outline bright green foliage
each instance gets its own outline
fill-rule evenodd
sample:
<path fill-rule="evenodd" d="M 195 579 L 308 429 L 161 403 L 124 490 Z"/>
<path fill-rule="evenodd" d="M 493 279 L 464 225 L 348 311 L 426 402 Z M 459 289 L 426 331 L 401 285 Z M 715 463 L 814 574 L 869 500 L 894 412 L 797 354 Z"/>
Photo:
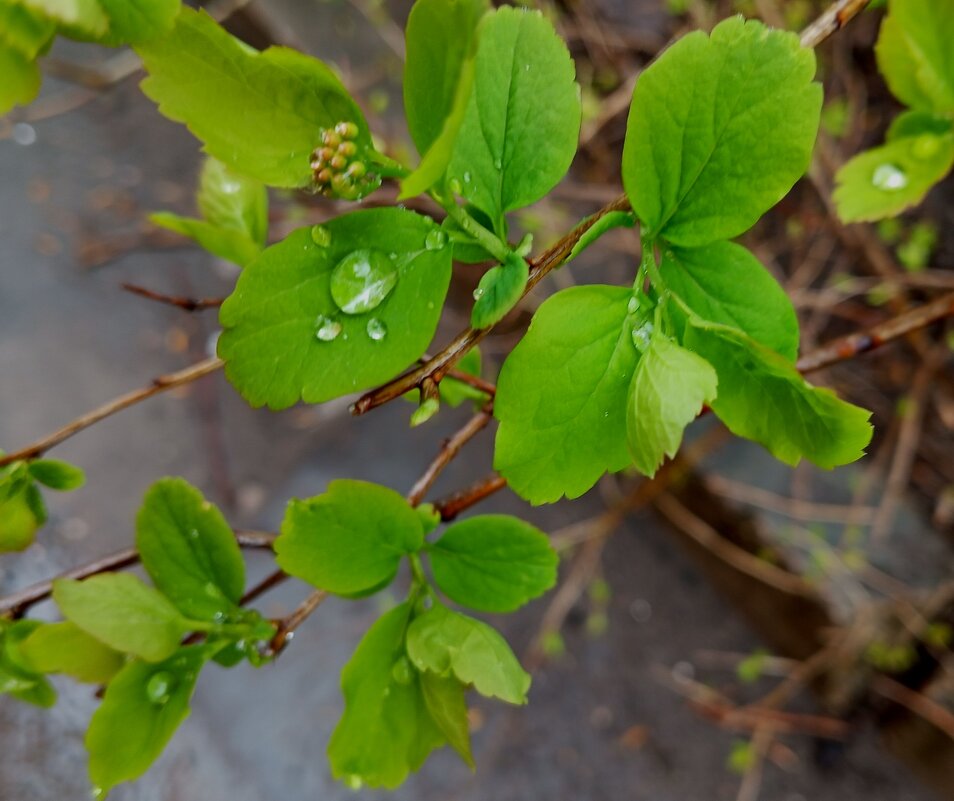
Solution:
<path fill-rule="evenodd" d="M 820 467 L 828 469 L 855 461 L 861 457 L 872 436 L 872 427 L 868 422 L 870 412 L 840 400 L 832 391 L 811 386 L 787 360 L 735 330 L 724 326 L 694 321 L 686 329 L 685 345 L 712 364 L 718 375 L 718 396 L 712 404 L 713 410 L 733 433 L 761 443 L 779 460 L 794 466 L 804 457 Z"/>
<path fill-rule="evenodd" d="M 441 731 L 448 743 L 461 757 L 471 769 L 476 769 L 471 748 L 465 694 L 466 687 L 457 678 L 439 676 L 430 672 L 419 673 L 420 685 L 427 709 L 433 721 Z"/>
<path fill-rule="evenodd" d="M 405 602 L 381 617 L 366 634 L 342 672 L 342 689 L 345 701 L 344 713 L 331 738 L 328 749 L 333 775 L 356 788 L 362 786 L 394 788 L 404 780 L 409 772 L 418 769 L 432 750 L 444 744 L 444 735 L 429 713 L 417 673 L 409 664 L 405 655 L 404 642 L 411 611 L 410 603 Z"/>
<path fill-rule="evenodd" d="M 144 567 L 157 587 L 187 617 L 198 620 L 218 621 L 236 610 L 244 588 L 245 577 L 244 561 L 232 531 L 219 510 L 205 499 L 200 492 L 183 479 L 167 478 L 154 483 L 146 494 L 136 519 L 136 543 Z"/>
<path fill-rule="evenodd" d="M 85 740 L 89 756 L 89 774 L 92 782 L 99 792 L 106 792 L 119 783 L 135 779 L 142 775 L 159 756 L 177 728 L 190 714 L 189 704 L 199 672 L 211 654 L 210 645 L 194 645 L 180 648 L 176 653 L 158 664 L 133 661 L 120 670 L 108 685 L 102 703 L 93 715 Z"/>
<path fill-rule="evenodd" d="M 13 623 L 2 619 L 0 623 L 0 694 L 8 694 L 21 701 L 42 707 L 51 707 L 56 703 L 56 692 L 39 669 L 29 661 L 22 648 L 23 642 L 43 625 L 37 620 L 20 620 Z"/>
<path fill-rule="evenodd" d="M 525 704 L 531 678 L 522 668 L 505 640 L 491 627 L 475 619 L 453 611 L 441 605 L 436 605 L 412 621 L 407 632 L 407 654 L 417 669 L 445 676 L 451 674 L 464 684 L 472 685 L 483 696 L 496 697 L 511 704 Z"/>
<path fill-rule="evenodd" d="M 315 229 L 301 229 L 268 249 L 242 272 L 236 288 L 221 308 L 220 321 L 225 329 L 217 346 L 229 379 L 252 406 L 288 407 L 300 399 L 312 404 L 365 389 L 393 377 L 423 353 L 434 334 L 451 274 L 451 250 L 445 234 L 428 218 L 398 208 L 380 208 L 344 214 Z M 377 274 L 381 280 L 368 281 L 369 292 L 337 297 L 344 302 L 382 298 L 369 312 L 345 313 L 332 294 L 336 267 L 348 258 L 347 271 L 354 279 L 354 266 L 369 265 L 366 275 Z M 347 293 L 348 282 L 341 281 L 337 287 Z"/>
<path fill-rule="evenodd" d="M 141 87 L 167 117 L 183 123 L 204 143 L 205 150 L 235 171 L 276 187 L 306 187 L 313 184 L 311 156 L 321 144 L 321 130 L 332 130 L 340 122 L 351 122 L 359 128 L 355 143 L 360 157 L 372 151 L 366 120 L 337 77 L 324 63 L 288 48 L 274 47 L 259 53 L 230 35 L 206 14 L 183 8 L 170 35 L 137 48 L 149 74 Z"/>
<path fill-rule="evenodd" d="M 25 105 L 31 102 L 39 93 L 41 78 L 38 66 L 15 50 L 0 46 L 0 75 L 4 76 L 0 84 L 0 114 L 4 114 L 17 105 Z"/>
<path fill-rule="evenodd" d="M 31 477 L 37 482 L 55 490 L 64 491 L 70 491 L 82 487 L 85 483 L 85 474 L 81 469 L 64 461 L 48 459 L 39 459 L 27 462 L 27 469 Z"/>
<path fill-rule="evenodd" d="M 635 370 L 627 404 L 627 438 L 631 455 L 636 466 L 643 474 L 652 477 L 666 456 L 674 457 L 679 448 L 685 427 L 697 417 L 704 404 L 712 402 L 716 397 L 718 380 L 714 368 L 698 355 L 679 346 L 657 329 L 653 335 Z"/>
<path fill-rule="evenodd" d="M 665 248 L 659 269 L 665 286 L 682 299 L 699 318 L 738 329 L 761 344 L 794 362 L 799 348 L 799 327 L 794 307 L 784 290 L 751 252 L 736 243 L 719 242 L 700 248 Z M 675 314 L 684 323 L 676 307 Z"/>
<path fill-rule="evenodd" d="M 180 10 L 181 0 L 98 0 L 109 20 L 109 32 L 101 41 L 106 44 L 131 44 L 135 45 L 149 42 L 170 32 Z M 90 11 L 85 12 L 83 19 L 90 19 Z"/>
<path fill-rule="evenodd" d="M 108 32 L 110 21 L 100 0 L 12 0 L 55 23 L 64 34 L 76 38 L 98 39 Z M 178 0 L 175 4 L 178 8 Z"/>
<path fill-rule="evenodd" d="M 488 270 L 482 277 L 475 292 L 476 301 L 472 309 L 471 322 L 472 326 L 477 329 L 492 326 L 501 320 L 519 301 L 523 295 L 529 276 L 529 265 L 524 259 L 515 253 L 511 253 L 503 263 Z"/>
<path fill-rule="evenodd" d="M 473 264 L 495 260 L 493 256 L 460 227 L 458 221 L 452 216 L 447 216 L 442 224 L 442 228 L 449 236 L 453 246 L 454 260 L 462 263 Z M 471 204 L 467 204 L 462 209 L 483 227 L 489 230 L 493 229 L 493 223 L 487 215 Z"/>
<path fill-rule="evenodd" d="M 624 186 L 646 235 L 679 245 L 695 247 L 742 234 L 789 191 L 808 166 L 818 126 L 822 99 L 821 85 L 812 82 L 815 70 L 814 53 L 801 47 L 796 35 L 768 29 L 759 22 L 732 18 L 719 23 L 709 36 L 697 31 L 682 37 L 640 76 L 635 88 L 627 128 L 622 168 Z"/>
<path fill-rule="evenodd" d="M 353 595 L 375 590 L 393 579 L 402 557 L 421 548 L 424 541 L 424 528 L 420 517 L 399 494 L 390 489 L 363 481 L 337 480 L 330 484 L 326 493 L 305 501 L 293 500 L 289 503 L 280 536 L 275 543 L 278 564 L 287 572 L 315 586 L 338 594 Z"/>
<path fill-rule="evenodd" d="M 34 542 L 36 532 L 47 520 L 46 506 L 37 484 L 43 484 L 54 490 L 67 491 L 81 487 L 85 481 L 83 470 L 60 460 L 41 459 L 28 462 L 19 461 L 0 468 L 0 552 L 24 550 Z"/>
<path fill-rule="evenodd" d="M 429 548 L 428 553 L 436 584 L 450 598 L 461 605 L 485 612 L 511 612 L 547 591 L 555 584 L 558 558 L 545 535 L 530 524 L 508 515 L 483 515 L 450 525 L 439 540 Z"/>
<path fill-rule="evenodd" d="M 44 15 L 12 0 L 0 0 L 0 48 L 7 49 L 19 53 L 27 61 L 35 60 L 48 46 L 55 32 L 55 24 Z"/>
<path fill-rule="evenodd" d="M 933 0 L 891 0 L 888 14 L 883 21 L 876 49 L 879 68 L 893 94 L 911 108 L 945 114 L 954 111 L 954 49 L 950 46 L 954 38 L 954 14 L 948 2 Z"/>
<path fill-rule="evenodd" d="M 620 471 L 632 461 L 626 447 L 625 400 L 638 355 L 625 322 L 630 289 L 605 286 L 582 286 L 560 291 L 539 307 L 523 340 L 515 347 L 501 369 L 494 411 L 500 423 L 496 439 L 495 466 L 519 495 L 535 504 L 581 496 L 606 472 Z"/>
<path fill-rule="evenodd" d="M 190 627 L 189 623 L 163 595 L 131 574 L 104 573 L 79 581 L 58 578 L 53 585 L 53 597 L 65 617 L 80 628 L 115 650 L 132 654 L 150 662 L 158 662 L 172 655 L 179 646 L 179 642 Z"/>
<path fill-rule="evenodd" d="M 480 26 L 473 87 L 463 123 L 459 131 L 448 175 L 460 183 L 462 195 L 489 215 L 497 232 L 502 233 L 502 214 L 531 204 L 547 194 L 564 176 L 577 149 L 582 107 L 573 64 L 565 45 L 541 13 L 504 7 L 486 16 Z"/>
<path fill-rule="evenodd" d="M 106 684 L 124 664 L 124 656 L 88 634 L 70 621 L 43 625 L 32 632 L 21 644 L 21 650 L 25 658 L 38 672 L 66 674 L 82 682 L 97 684 Z"/>
<path fill-rule="evenodd" d="M 568 263 L 573 260 L 588 247 L 609 231 L 615 228 L 622 227 L 632 228 L 636 223 L 636 217 L 632 212 L 616 210 L 606 213 L 599 217 L 585 232 L 573 246 L 565 263 Z"/>
<path fill-rule="evenodd" d="M 265 246 L 268 228 L 268 199 L 266 187 L 260 182 L 235 173 L 215 158 L 207 158 L 203 167 L 196 201 L 203 219 L 188 218 L 166 212 L 155 213 L 149 217 L 152 222 L 188 237 L 213 254 L 242 267 L 255 258 Z"/>

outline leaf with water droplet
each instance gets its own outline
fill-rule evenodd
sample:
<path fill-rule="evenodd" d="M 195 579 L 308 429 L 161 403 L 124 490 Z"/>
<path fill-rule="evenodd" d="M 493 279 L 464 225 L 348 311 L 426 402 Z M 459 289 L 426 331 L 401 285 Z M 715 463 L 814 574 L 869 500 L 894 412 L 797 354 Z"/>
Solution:
<path fill-rule="evenodd" d="M 320 247 L 328 247 L 331 243 L 331 233 L 326 226 L 316 225 L 311 228 L 311 237 L 313 242 Z"/>
<path fill-rule="evenodd" d="M 504 263 L 492 268 L 482 276 L 474 295 L 476 301 L 472 310 L 471 323 L 474 328 L 486 328 L 498 322 L 521 300 L 529 278 L 529 264 L 515 253 L 510 253 Z"/>
<path fill-rule="evenodd" d="M 244 270 L 232 295 L 224 303 L 219 316 L 224 330 L 218 344 L 219 355 L 225 360 L 227 377 L 253 406 L 284 408 L 302 399 L 311 404 L 369 388 L 393 377 L 423 353 L 433 337 L 450 280 L 452 249 L 427 250 L 426 237 L 436 229 L 432 220 L 407 210 L 383 208 L 358 211 L 335 218 L 325 224 L 332 237 L 329 246 L 315 245 L 309 227 L 295 232 L 282 242 L 267 249 L 255 263 Z M 345 305 L 350 305 L 341 271 L 337 289 L 333 289 L 333 276 L 340 263 L 356 251 L 377 252 L 394 271 L 392 287 L 376 307 L 367 312 L 343 314 L 332 293 Z M 317 339 L 318 317 L 332 318 L 342 327 L 332 343 Z M 369 314 L 386 328 L 385 338 L 376 341 L 368 336 Z"/>
<path fill-rule="evenodd" d="M 340 260 L 332 272 L 330 283 L 331 295 L 337 306 L 345 313 L 351 315 L 364 314 L 377 308 L 393 290 L 398 280 L 398 269 L 396 264 L 381 251 L 368 249 L 362 249 L 353 251 Z"/>
<path fill-rule="evenodd" d="M 381 341 L 387 336 L 387 328 L 384 322 L 376 318 L 372 318 L 368 320 L 366 328 L 367 334 L 370 339 L 374 341 Z"/>

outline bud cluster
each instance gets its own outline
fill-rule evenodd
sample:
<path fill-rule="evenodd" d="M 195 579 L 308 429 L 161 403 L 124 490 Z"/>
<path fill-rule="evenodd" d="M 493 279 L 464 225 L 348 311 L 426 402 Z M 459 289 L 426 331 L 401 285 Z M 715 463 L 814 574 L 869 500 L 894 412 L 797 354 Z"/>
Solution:
<path fill-rule="evenodd" d="M 321 129 L 321 145 L 313 152 L 310 165 L 313 171 L 316 191 L 329 197 L 353 200 L 363 197 L 375 188 L 379 182 L 378 176 L 368 173 L 366 163 L 356 158 L 357 146 L 353 140 L 358 136 L 359 130 L 354 122 L 338 122 L 333 129 Z"/>

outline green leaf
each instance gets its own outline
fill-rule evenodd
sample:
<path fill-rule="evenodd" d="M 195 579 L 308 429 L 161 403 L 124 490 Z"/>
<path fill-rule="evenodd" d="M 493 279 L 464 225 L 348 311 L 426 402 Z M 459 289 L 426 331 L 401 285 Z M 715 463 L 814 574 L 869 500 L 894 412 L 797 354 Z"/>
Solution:
<path fill-rule="evenodd" d="M 268 196 L 266 188 L 261 182 L 248 178 L 233 171 L 217 159 L 207 158 L 203 164 L 198 191 L 196 197 L 198 207 L 203 218 L 212 225 L 241 232 L 260 248 L 265 246 L 268 230 Z"/>
<path fill-rule="evenodd" d="M 332 130 L 339 122 L 350 122 L 357 126 L 355 158 L 365 162 L 373 149 L 366 121 L 336 75 L 322 62 L 287 48 L 273 47 L 258 53 L 229 34 L 206 14 L 183 7 L 169 36 L 136 48 L 149 74 L 141 87 L 167 117 L 184 124 L 204 143 L 206 151 L 238 172 L 277 187 L 304 187 L 313 185 L 312 154 L 321 144 L 321 130 Z"/>
<path fill-rule="evenodd" d="M 929 190 L 949 172 L 954 163 L 954 133 L 936 134 L 931 131 L 912 136 L 900 136 L 882 146 L 861 153 L 841 167 L 836 175 L 836 186 L 833 196 L 839 216 L 845 222 L 876 220 L 895 215 L 921 202 Z"/>
<path fill-rule="evenodd" d="M 933 0 L 892 0 L 889 5 L 889 13 L 883 20 L 876 50 L 879 68 L 893 94 L 911 108 L 947 113 L 954 111 L 954 54 L 950 45 L 954 38 L 954 15 L 946 3 Z"/>
<path fill-rule="evenodd" d="M 413 664 L 421 671 L 428 671 L 441 676 L 452 674 L 463 683 L 470 685 L 485 697 L 495 697 L 512 704 L 525 704 L 531 678 L 522 668 L 507 643 L 495 629 L 477 620 L 437 605 L 414 620 L 407 630 L 407 652 Z"/>
<path fill-rule="evenodd" d="M 566 47 L 548 20 L 538 12 L 503 7 L 485 17 L 480 25 L 473 86 L 448 173 L 462 185 L 461 194 L 493 218 L 495 230 L 500 231 L 500 219 L 505 212 L 530 205 L 547 194 L 565 176 L 577 148 L 581 117 L 580 89 L 576 83 L 574 66 Z"/>
<path fill-rule="evenodd" d="M 226 375 L 251 405 L 282 409 L 301 399 L 312 404 L 366 389 L 389 379 L 420 357 L 433 337 L 451 276 L 451 250 L 444 235 L 430 219 L 399 208 L 362 210 L 338 217 L 313 230 L 301 229 L 267 250 L 242 272 L 235 290 L 220 309 L 220 321 L 224 329 L 217 350 L 226 363 Z M 357 282 L 374 291 L 376 297 L 394 287 L 376 307 L 365 312 L 344 313 L 334 299 L 355 301 L 372 297 L 353 285 L 357 269 L 367 266 L 368 277 Z"/>
<path fill-rule="evenodd" d="M 304 501 L 293 499 L 289 503 L 275 547 L 279 566 L 288 573 L 318 587 L 337 594 L 352 595 L 376 588 L 392 580 L 403 556 L 418 551 L 424 543 L 423 525 L 419 516 L 399 494 L 388 488 L 362 481 L 337 480 L 330 483 L 326 493 Z"/>
<path fill-rule="evenodd" d="M 593 244 L 606 233 L 611 230 L 620 227 L 632 228 L 636 222 L 636 217 L 632 212 L 618 210 L 602 214 L 586 230 L 574 245 L 565 261 L 564 265 L 575 259 L 587 248 Z"/>
<path fill-rule="evenodd" d="M 53 581 L 53 598 L 66 618 L 88 633 L 115 650 L 135 655 L 151 662 L 157 662 L 167 658 L 176 651 L 183 636 L 191 627 L 168 599 L 133 575 L 121 573 L 104 573 L 79 581 L 60 579 Z"/>
<path fill-rule="evenodd" d="M 439 540 L 428 549 L 434 579 L 441 591 L 457 603 L 483 612 L 511 612 L 550 589 L 556 582 L 558 558 L 545 534 L 526 522 L 508 515 L 483 515 L 450 525 Z"/>
<path fill-rule="evenodd" d="M 70 491 L 82 487 L 85 483 L 85 474 L 81 469 L 64 461 L 47 459 L 39 459 L 28 462 L 27 468 L 31 476 L 38 482 L 52 489 L 63 491 Z"/>
<path fill-rule="evenodd" d="M 187 617 L 197 620 L 218 621 L 235 611 L 244 589 L 245 579 L 244 561 L 233 532 L 219 510 L 205 499 L 199 491 L 183 479 L 165 478 L 154 483 L 147 492 L 136 519 L 136 543 L 144 567 L 157 587 Z"/>
<path fill-rule="evenodd" d="M 813 51 L 801 47 L 797 35 L 768 29 L 760 23 L 735 17 L 721 22 L 709 35 L 696 31 L 680 39 L 638 77 L 630 110 L 622 163 L 623 184 L 638 218 L 651 238 L 662 237 L 673 244 L 694 247 L 737 236 L 748 229 L 789 191 L 808 166 L 819 122 L 822 99 L 821 85 L 812 82 L 816 67 Z"/>
<path fill-rule="evenodd" d="M 785 291 L 749 250 L 735 243 L 719 242 L 700 248 L 668 248 L 664 250 L 660 270 L 666 287 L 684 301 L 699 318 L 736 328 L 791 361 L 796 359 L 799 346 L 799 327 L 794 307 Z M 680 315 L 675 307 L 677 320 Z"/>
<path fill-rule="evenodd" d="M 22 652 L 35 669 L 42 673 L 59 673 L 68 675 L 82 682 L 97 684 L 107 684 L 124 664 L 123 655 L 105 645 L 69 621 L 43 625 L 30 634 L 21 645 Z"/>
<path fill-rule="evenodd" d="M 108 31 L 109 21 L 99 0 L 14 0 L 22 6 L 58 24 L 65 35 L 81 34 L 87 37 L 100 37 Z"/>
<path fill-rule="evenodd" d="M 448 742 L 472 770 L 476 767 L 472 755 L 465 697 L 465 686 L 455 678 L 445 678 L 429 672 L 419 674 L 420 685 L 427 709 L 431 717 Z"/>
<path fill-rule="evenodd" d="M 98 0 L 109 19 L 109 33 L 100 40 L 106 44 L 137 44 L 149 42 L 170 32 L 180 10 L 182 0 Z"/>
<path fill-rule="evenodd" d="M 159 212 L 149 215 L 149 219 L 153 224 L 172 231 L 195 241 L 200 247 L 218 257 L 242 267 L 247 265 L 261 254 L 262 248 L 242 232 L 216 226 L 202 220 L 182 216 L 167 212 Z"/>
<path fill-rule="evenodd" d="M 603 473 L 621 470 L 632 462 L 626 447 L 625 407 L 629 384 L 638 357 L 626 320 L 630 289 L 605 286 L 580 286 L 558 292 L 539 307 L 524 338 L 507 358 L 500 373 L 494 411 L 500 423 L 496 439 L 495 465 L 517 494 L 535 504 L 557 501 L 563 495 L 574 499 L 590 489 Z"/>
<path fill-rule="evenodd" d="M 699 414 L 704 404 L 710 403 L 716 398 L 718 381 L 716 372 L 711 365 L 698 355 L 679 346 L 658 330 L 653 335 L 635 370 L 627 404 L 627 438 L 630 452 L 638 470 L 648 477 L 654 476 L 665 456 L 674 457 L 680 446 L 684 430 Z"/>
<path fill-rule="evenodd" d="M 9 494 L 5 497 L 0 499 L 0 552 L 22 551 L 33 543 L 37 531 L 43 521 L 38 517 L 37 512 L 29 500 L 28 490 L 32 485 L 22 486 L 20 491 Z"/>
<path fill-rule="evenodd" d="M 488 253 L 470 234 L 462 229 L 456 219 L 449 215 L 443 220 L 442 229 L 450 238 L 453 248 L 453 257 L 455 261 L 472 264 L 495 260 L 492 254 Z M 479 224 L 488 230 L 493 230 L 494 222 L 481 210 L 471 204 L 467 204 L 464 208 L 465 213 L 476 220 Z"/>
<path fill-rule="evenodd" d="M 395 788 L 403 781 L 409 772 L 418 769 L 432 750 L 444 744 L 445 738 L 429 713 L 417 674 L 410 666 L 404 652 L 404 640 L 411 609 L 409 603 L 403 603 L 380 617 L 363 638 L 342 673 L 341 684 L 346 708 L 329 742 L 328 753 L 334 777 L 356 788 L 362 786 Z"/>
<path fill-rule="evenodd" d="M 515 253 L 510 253 L 504 263 L 488 270 L 482 277 L 475 292 L 476 301 L 472 309 L 471 324 L 476 329 L 489 327 L 500 321 L 521 299 L 529 278 L 529 265 L 524 259 Z"/>
<path fill-rule="evenodd" d="M 731 328 L 695 321 L 687 327 L 684 345 L 712 364 L 718 375 L 719 395 L 712 404 L 713 410 L 733 433 L 760 443 L 781 461 L 794 466 L 804 457 L 820 467 L 828 469 L 860 459 L 871 438 L 870 412 L 841 400 L 832 391 L 811 386 L 786 359 Z"/>
<path fill-rule="evenodd" d="M 22 644 L 29 636 L 43 625 L 39 620 L 20 620 L 13 623 L 4 622 L 2 630 L 2 650 L 0 650 L 0 693 L 6 693 L 21 701 L 45 708 L 53 706 L 56 700 L 56 692 L 50 684 L 27 659 L 22 650 Z"/>
<path fill-rule="evenodd" d="M 47 49 L 55 33 L 56 26 L 50 19 L 25 5 L 0 1 L 0 48 L 7 48 L 18 53 L 27 61 L 33 61 Z"/>
<path fill-rule="evenodd" d="M 209 656 L 209 647 L 204 645 L 184 647 L 165 661 L 155 664 L 133 661 L 126 665 L 108 685 L 101 704 L 93 715 L 85 740 L 89 756 L 89 772 L 92 783 L 101 792 L 105 793 L 118 784 L 135 779 L 142 775 L 160 755 L 178 727 L 189 716 L 189 705 L 198 675 Z"/>
<path fill-rule="evenodd" d="M 470 59 L 475 46 L 478 23 L 489 8 L 488 0 L 418 0 L 414 5 L 408 18 L 406 30 L 406 57 L 403 86 L 405 111 L 409 130 L 419 153 L 425 154 L 440 135 L 452 110 L 465 63 Z"/>
<path fill-rule="evenodd" d="M 4 76 L 0 84 L 0 115 L 5 114 L 17 105 L 25 105 L 31 102 L 39 92 L 41 81 L 40 71 L 36 63 L 26 58 L 18 51 L 5 46 L 0 46 L 0 75 Z"/>

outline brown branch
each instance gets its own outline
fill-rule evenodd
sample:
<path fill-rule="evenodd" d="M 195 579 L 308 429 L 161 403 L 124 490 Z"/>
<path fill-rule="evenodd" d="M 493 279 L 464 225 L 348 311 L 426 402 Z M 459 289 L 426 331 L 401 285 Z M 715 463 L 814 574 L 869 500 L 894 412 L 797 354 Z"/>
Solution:
<path fill-rule="evenodd" d="M 508 482 L 501 476 L 493 474 L 464 489 L 456 492 L 434 504 L 436 510 L 440 515 L 442 521 L 447 522 L 454 519 L 465 510 L 478 503 L 506 486 Z"/>
<path fill-rule="evenodd" d="M 287 645 L 293 637 L 296 630 L 318 607 L 330 594 L 325 590 L 314 590 L 293 613 L 279 623 L 278 628 L 269 645 L 267 652 L 267 656 L 277 656 Z"/>
<path fill-rule="evenodd" d="M 800 36 L 801 43 L 804 47 L 813 48 L 844 27 L 858 14 L 868 6 L 871 0 L 838 0 L 803 30 Z"/>
<path fill-rule="evenodd" d="M 122 283 L 121 286 L 124 290 L 149 300 L 175 306 L 189 312 L 193 312 L 213 308 L 218 308 L 224 302 L 224 298 L 203 298 L 197 299 L 179 296 L 166 295 L 141 286 L 129 283 Z"/>
<path fill-rule="evenodd" d="M 496 393 L 496 385 L 477 376 L 454 369 L 451 369 L 446 372 L 445 377 L 457 380 L 485 393 L 491 397 L 494 397 Z"/>
<path fill-rule="evenodd" d="M 56 579 L 69 579 L 80 580 L 103 573 L 122 569 L 138 563 L 140 558 L 136 548 L 127 548 L 101 558 L 95 561 L 58 575 Z M 19 618 L 32 606 L 51 596 L 53 579 L 34 584 L 0 599 L 0 614 Z M 240 547 L 250 549 L 270 549 L 277 535 L 268 532 L 246 531 L 236 531 L 235 535 Z"/>
<path fill-rule="evenodd" d="M 215 356 L 189 366 L 180 371 L 159 376 L 146 386 L 118 397 L 82 415 L 58 430 L 27 446 L 13 453 L 0 457 L 0 467 L 19 460 L 30 459 L 43 455 L 46 451 L 101 420 L 155 395 L 186 384 L 220 369 L 224 363 Z"/>
<path fill-rule="evenodd" d="M 240 605 L 245 605 L 256 599 L 269 590 L 282 583 L 289 578 L 288 574 L 279 569 L 271 573 L 262 580 L 252 587 L 248 589 L 240 599 Z"/>

